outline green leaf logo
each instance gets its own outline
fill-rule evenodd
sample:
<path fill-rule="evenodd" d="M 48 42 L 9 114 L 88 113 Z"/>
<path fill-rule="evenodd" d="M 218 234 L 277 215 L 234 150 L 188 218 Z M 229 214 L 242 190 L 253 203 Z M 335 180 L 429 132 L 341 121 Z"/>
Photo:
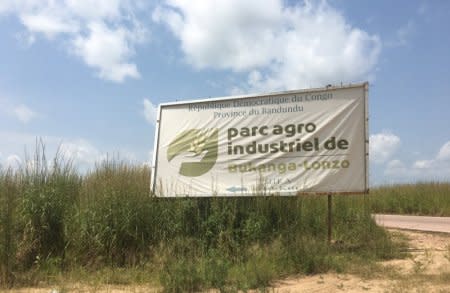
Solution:
<path fill-rule="evenodd" d="M 194 154 L 194 157 L 198 157 L 203 156 L 199 162 L 183 162 L 180 167 L 179 174 L 189 177 L 195 177 L 200 176 L 208 172 L 216 163 L 218 155 L 218 128 L 212 129 L 191 129 L 184 131 L 175 137 L 175 138 L 170 144 L 167 151 L 167 158 L 169 162 L 177 156 L 186 152 L 190 152 Z"/>

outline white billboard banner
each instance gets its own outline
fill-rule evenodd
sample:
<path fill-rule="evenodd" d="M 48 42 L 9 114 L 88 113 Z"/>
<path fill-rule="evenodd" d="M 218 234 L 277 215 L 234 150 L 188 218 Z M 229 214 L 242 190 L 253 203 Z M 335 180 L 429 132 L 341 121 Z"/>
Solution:
<path fill-rule="evenodd" d="M 152 189 L 155 195 L 163 197 L 184 196 L 240 196 L 263 195 L 293 195 L 301 193 L 366 193 L 368 189 L 368 146 L 367 103 L 368 82 L 355 85 L 257 95 L 221 98 L 161 104 L 159 108 L 158 121 L 156 128 L 152 182 Z"/>

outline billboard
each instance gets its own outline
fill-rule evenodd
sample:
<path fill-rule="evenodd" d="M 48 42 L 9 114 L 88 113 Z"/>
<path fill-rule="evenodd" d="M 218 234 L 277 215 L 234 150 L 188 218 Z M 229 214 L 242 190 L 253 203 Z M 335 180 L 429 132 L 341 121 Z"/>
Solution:
<path fill-rule="evenodd" d="M 161 104 L 158 109 L 151 186 L 155 195 L 163 197 L 186 196 L 240 196 L 263 195 L 293 195 L 301 193 L 366 193 L 368 189 L 368 145 L 367 104 L 368 82 L 354 85 L 254 95 L 229 97 Z"/>

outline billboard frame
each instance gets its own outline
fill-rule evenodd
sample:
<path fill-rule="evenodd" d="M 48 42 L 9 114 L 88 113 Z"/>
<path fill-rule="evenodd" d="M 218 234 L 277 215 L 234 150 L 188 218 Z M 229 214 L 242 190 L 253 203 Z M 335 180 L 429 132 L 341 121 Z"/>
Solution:
<path fill-rule="evenodd" d="M 364 185 L 364 190 L 358 191 L 344 192 L 340 191 L 334 192 L 304 192 L 298 191 L 291 194 L 292 196 L 301 195 L 344 195 L 365 194 L 369 194 L 369 126 L 368 103 L 368 98 L 369 82 L 354 83 L 350 83 L 346 85 L 328 85 L 325 87 L 314 88 L 265 93 L 255 93 L 243 95 L 228 96 L 222 97 L 187 100 L 173 102 L 161 103 L 158 106 L 154 140 L 153 157 L 151 170 L 150 191 L 153 196 L 155 195 L 157 173 L 157 169 L 159 142 L 162 110 L 165 107 L 210 102 L 256 98 L 262 98 L 272 96 L 295 94 L 310 93 L 353 88 L 363 88 L 364 92 L 363 98 L 364 116 L 364 156 L 364 176 L 365 180 Z M 248 197 L 254 195 L 234 195 L 233 197 Z M 278 193 L 269 193 L 268 196 L 276 195 Z M 175 198 L 181 196 L 170 196 Z"/>

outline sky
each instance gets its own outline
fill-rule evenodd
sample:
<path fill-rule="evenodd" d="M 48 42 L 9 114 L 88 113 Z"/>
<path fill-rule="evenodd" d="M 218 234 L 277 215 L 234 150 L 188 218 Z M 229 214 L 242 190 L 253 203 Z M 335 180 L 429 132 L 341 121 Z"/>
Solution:
<path fill-rule="evenodd" d="M 378 1 L 344 0 L 314 1 L 240 0 L 169 0 L 165 1 L 89 0 L 0 0 L 0 166 L 17 168 L 34 150 L 37 138 L 43 139 L 49 158 L 58 150 L 73 159 L 79 170 L 87 170 L 108 156 L 116 156 L 137 164 L 151 164 L 157 104 L 167 102 L 252 93 L 262 93 L 369 81 L 370 185 L 425 181 L 450 181 L 450 32 L 450 2 L 445 0 L 425 1 L 420 0 Z"/>

